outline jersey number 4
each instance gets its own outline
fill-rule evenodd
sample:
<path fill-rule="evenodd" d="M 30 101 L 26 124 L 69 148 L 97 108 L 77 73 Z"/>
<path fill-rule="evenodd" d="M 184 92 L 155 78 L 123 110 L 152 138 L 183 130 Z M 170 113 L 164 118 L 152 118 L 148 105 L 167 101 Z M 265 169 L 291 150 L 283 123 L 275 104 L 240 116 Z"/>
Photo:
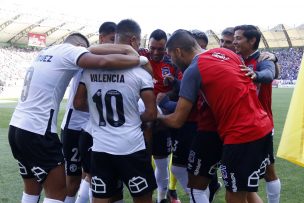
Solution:
<path fill-rule="evenodd" d="M 119 91 L 115 90 L 111 90 L 107 91 L 104 97 L 104 101 L 106 110 L 106 115 L 107 121 L 110 125 L 114 127 L 118 127 L 122 126 L 125 122 L 124 110 L 123 105 L 123 99 L 122 95 Z M 103 111 L 104 106 L 102 101 L 103 99 L 102 90 L 100 89 L 93 95 L 92 99 L 93 101 L 96 105 L 97 110 L 99 114 L 99 126 L 106 126 L 106 122 L 104 118 Z M 111 103 L 112 98 L 115 99 L 116 107 L 117 120 L 114 120 L 114 112 Z"/>

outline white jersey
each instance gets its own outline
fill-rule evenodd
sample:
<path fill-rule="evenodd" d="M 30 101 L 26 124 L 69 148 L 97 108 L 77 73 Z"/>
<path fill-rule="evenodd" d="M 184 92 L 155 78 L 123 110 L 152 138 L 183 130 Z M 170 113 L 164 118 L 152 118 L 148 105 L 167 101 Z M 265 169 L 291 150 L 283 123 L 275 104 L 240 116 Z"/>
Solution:
<path fill-rule="evenodd" d="M 63 120 L 61 125 L 61 129 L 66 129 L 64 128 L 81 131 L 80 130 L 85 128 L 87 123 L 89 119 L 89 113 L 87 112 L 79 111 L 74 109 L 73 103 L 76 92 L 82 75 L 82 70 L 80 70 L 72 79 L 70 83 L 70 90 L 68 100 L 66 107 L 65 116 L 64 114 Z"/>
<path fill-rule="evenodd" d="M 82 54 L 88 52 L 87 48 L 73 46 L 73 45 L 65 43 L 66 44 L 56 45 L 42 51 L 41 51 L 28 70 L 25 78 L 24 85 L 21 96 L 11 119 L 10 125 L 38 134 L 43 135 L 49 130 L 54 133 L 57 133 L 57 117 L 59 106 L 68 85 L 71 79 L 81 68 L 77 65 L 77 61 Z"/>
<path fill-rule="evenodd" d="M 140 91 L 147 89 L 153 89 L 153 84 L 152 77 L 144 70 L 139 67 L 126 70 L 84 70 L 83 75 L 83 80 L 86 86 L 88 94 L 89 111 L 90 111 L 91 134 L 93 138 L 93 144 L 92 151 L 103 152 L 116 155 L 126 155 L 136 152 L 145 148 L 144 138 L 141 129 L 141 123 L 140 114 L 138 108 L 138 101 L 140 97 Z"/>

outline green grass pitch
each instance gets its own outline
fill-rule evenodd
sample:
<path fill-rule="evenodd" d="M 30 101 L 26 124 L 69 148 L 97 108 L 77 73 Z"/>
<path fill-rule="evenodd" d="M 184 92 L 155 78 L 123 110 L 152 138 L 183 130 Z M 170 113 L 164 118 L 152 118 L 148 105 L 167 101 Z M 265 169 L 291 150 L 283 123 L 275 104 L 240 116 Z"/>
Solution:
<path fill-rule="evenodd" d="M 16 161 L 13 159 L 8 142 L 7 135 L 9 120 L 16 104 L 15 102 L 11 103 L 0 100 L 0 203 L 15 203 L 20 202 L 23 188 L 22 181 L 19 175 Z M 279 158 L 276 161 L 276 168 L 282 184 L 281 199 L 281 203 L 300 203 L 304 201 L 304 192 L 303 188 L 304 177 L 303 173 L 304 169 L 298 166 Z M 293 89 L 273 89 L 273 111 L 275 122 L 275 132 L 274 145 L 275 151 L 277 150 L 289 105 Z M 267 201 L 265 191 L 265 183 L 263 179 L 260 183 L 259 194 L 266 203 Z M 189 202 L 187 195 L 184 194 L 179 184 L 177 187 L 179 196 L 182 202 Z M 223 187 L 214 201 L 216 203 L 221 203 L 225 202 L 224 197 L 224 190 Z M 128 192 L 125 191 L 125 203 L 132 202 Z M 59 117 L 59 125 L 60 123 L 64 112 L 64 108 L 62 105 Z"/>

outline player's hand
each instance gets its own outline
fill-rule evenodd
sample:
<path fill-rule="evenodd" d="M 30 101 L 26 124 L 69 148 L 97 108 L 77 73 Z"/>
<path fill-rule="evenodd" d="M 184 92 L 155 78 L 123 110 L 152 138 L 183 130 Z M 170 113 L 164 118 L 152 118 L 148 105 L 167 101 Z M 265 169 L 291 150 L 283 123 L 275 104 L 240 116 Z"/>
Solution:
<path fill-rule="evenodd" d="M 172 84 L 174 81 L 174 76 L 170 75 L 172 74 L 168 74 L 164 76 L 163 84 L 164 86 L 168 86 Z"/>
<path fill-rule="evenodd" d="M 250 68 L 244 65 L 240 65 L 241 69 L 241 71 L 245 72 L 245 76 L 247 76 L 251 78 L 252 80 L 256 80 L 257 76 L 258 75 L 254 72 L 256 71 L 254 71 Z"/>
<path fill-rule="evenodd" d="M 265 60 L 269 60 L 275 62 L 277 61 L 275 54 L 268 52 L 261 52 L 260 57 L 259 55 L 258 62 L 260 62 Z"/>
<path fill-rule="evenodd" d="M 160 94 L 159 92 L 156 98 L 156 103 L 157 105 L 167 96 L 166 93 L 164 93 L 160 92 Z"/>

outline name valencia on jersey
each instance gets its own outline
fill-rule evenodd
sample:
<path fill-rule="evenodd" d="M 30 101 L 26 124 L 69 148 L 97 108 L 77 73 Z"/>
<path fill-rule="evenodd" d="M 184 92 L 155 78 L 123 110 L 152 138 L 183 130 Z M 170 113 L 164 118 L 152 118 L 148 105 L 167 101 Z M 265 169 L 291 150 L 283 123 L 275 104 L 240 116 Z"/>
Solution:
<path fill-rule="evenodd" d="M 119 83 L 123 83 L 125 82 L 124 75 L 122 74 L 90 74 L 91 83 L 92 82 L 108 82 Z"/>

